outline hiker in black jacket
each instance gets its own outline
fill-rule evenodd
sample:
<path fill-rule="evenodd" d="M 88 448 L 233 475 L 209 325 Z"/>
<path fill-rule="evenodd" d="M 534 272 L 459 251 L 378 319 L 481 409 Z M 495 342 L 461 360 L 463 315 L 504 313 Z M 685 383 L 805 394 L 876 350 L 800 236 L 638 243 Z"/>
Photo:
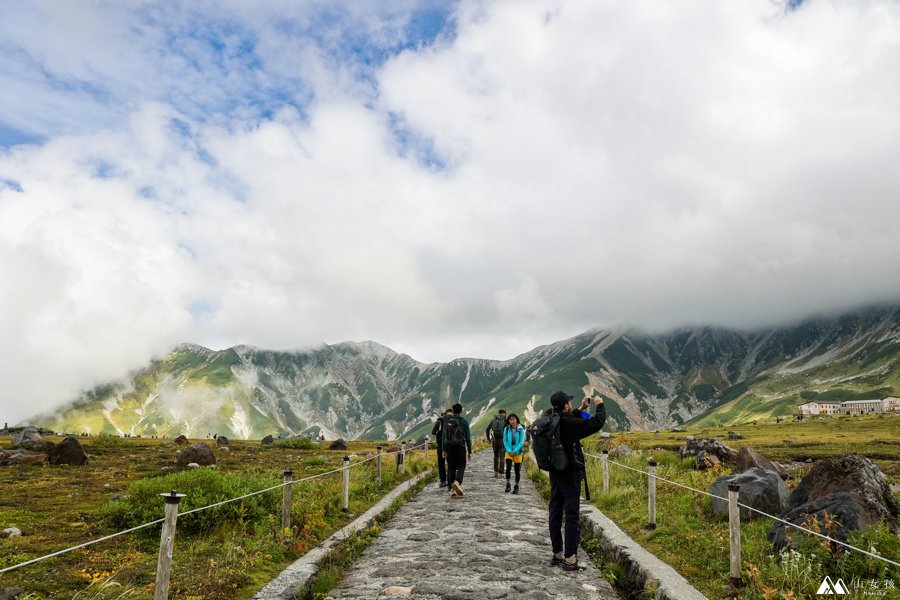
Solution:
<path fill-rule="evenodd" d="M 559 390 L 551 398 L 552 410 L 560 415 L 560 438 L 568 463 L 566 469 L 550 471 L 551 492 L 549 510 L 549 527 L 553 553 L 551 564 L 560 565 L 563 569 L 573 571 L 578 570 L 577 551 L 580 541 L 580 493 L 581 483 L 585 478 L 585 460 L 580 440 L 601 430 L 606 418 L 602 397 L 594 396 L 595 413 L 591 417 L 585 412 L 590 403 L 590 398 L 584 397 L 580 409 L 573 409 L 572 402 L 573 396 Z M 565 548 L 561 531 L 563 514 L 565 512 Z"/>
<path fill-rule="evenodd" d="M 443 454 L 443 427 L 446 418 L 452 415 L 452 409 L 447 409 L 443 415 L 439 416 L 434 425 L 431 433 L 436 436 L 437 456 L 440 481 L 439 487 L 443 488 L 448 485 L 446 467 L 446 460 Z"/>
<path fill-rule="evenodd" d="M 499 478 L 504 472 L 504 454 L 503 431 L 506 425 L 506 411 L 500 408 L 498 412 L 493 418 L 486 430 L 486 440 L 492 443 L 492 447 L 494 454 L 494 477 Z"/>

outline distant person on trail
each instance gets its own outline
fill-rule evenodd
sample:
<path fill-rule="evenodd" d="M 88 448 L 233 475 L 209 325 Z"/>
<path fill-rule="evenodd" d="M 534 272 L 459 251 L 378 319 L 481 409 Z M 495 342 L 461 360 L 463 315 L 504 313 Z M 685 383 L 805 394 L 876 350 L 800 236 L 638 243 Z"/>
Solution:
<path fill-rule="evenodd" d="M 494 477 L 498 479 L 504 471 L 503 462 L 504 449 L 503 442 L 503 431 L 506 425 L 506 410 L 500 409 L 488 426 L 486 430 L 486 439 L 491 442 L 494 454 Z"/>
<path fill-rule="evenodd" d="M 443 444 L 443 429 L 446 419 L 452 415 L 452 409 L 448 408 L 443 414 L 439 416 L 434 425 L 432 431 L 432 435 L 436 435 L 437 457 L 440 482 L 439 487 L 442 488 L 448 486 L 446 468 L 446 462 L 444 457 Z"/>
<path fill-rule="evenodd" d="M 562 470 L 549 470 L 551 489 L 549 507 L 549 528 L 553 553 L 551 564 L 561 566 L 564 570 L 573 571 L 580 569 L 577 559 L 577 551 L 580 541 L 580 493 L 581 483 L 585 478 L 585 460 L 580 440 L 601 430 L 606 419 L 606 413 L 601 396 L 595 396 L 593 400 L 595 407 L 594 415 L 588 418 L 585 412 L 591 402 L 589 397 L 584 398 L 579 409 L 573 409 L 572 402 L 574 397 L 559 390 L 551 398 L 552 412 L 559 415 L 559 435 L 568 465 Z M 563 513 L 565 513 L 565 541 L 561 533 Z"/>
<path fill-rule="evenodd" d="M 452 406 L 452 415 L 445 419 L 443 430 L 443 455 L 447 460 L 447 480 L 451 488 L 450 496 L 463 496 L 462 482 L 467 461 L 472 459 L 472 443 L 469 422 L 462 416 L 463 408 L 459 402 Z"/>
<path fill-rule="evenodd" d="M 515 413 L 511 413 L 507 418 L 502 437 L 505 453 L 505 472 L 506 480 L 505 493 L 510 492 L 511 486 L 511 471 L 514 464 L 515 470 L 515 487 L 512 493 L 518 494 L 524 450 L 525 436 L 525 428 L 519 421 L 518 417 Z"/>

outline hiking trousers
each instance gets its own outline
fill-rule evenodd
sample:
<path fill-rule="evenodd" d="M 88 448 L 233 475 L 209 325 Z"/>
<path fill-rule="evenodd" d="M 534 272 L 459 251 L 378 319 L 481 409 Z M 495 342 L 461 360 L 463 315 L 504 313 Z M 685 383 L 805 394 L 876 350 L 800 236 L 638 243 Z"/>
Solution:
<path fill-rule="evenodd" d="M 494 472 L 502 474 L 504 471 L 504 464 L 505 448 L 501 437 L 494 436 L 492 439 L 492 446 L 494 454 Z"/>
<path fill-rule="evenodd" d="M 443 483 L 447 482 L 447 476 L 446 461 L 443 457 L 443 448 L 441 444 L 437 444 L 437 460 L 440 482 Z"/>
<path fill-rule="evenodd" d="M 455 481 L 462 485 L 464 474 L 467 462 L 466 446 L 446 447 L 447 457 L 447 482 L 450 484 Z"/>
<path fill-rule="evenodd" d="M 571 483 L 560 482 L 554 483 L 551 477 L 551 489 L 549 507 L 549 530 L 553 552 L 557 553 L 565 548 L 564 556 L 569 557 L 576 554 L 580 541 L 580 481 Z M 561 532 L 563 513 L 565 513 L 565 544 Z"/>

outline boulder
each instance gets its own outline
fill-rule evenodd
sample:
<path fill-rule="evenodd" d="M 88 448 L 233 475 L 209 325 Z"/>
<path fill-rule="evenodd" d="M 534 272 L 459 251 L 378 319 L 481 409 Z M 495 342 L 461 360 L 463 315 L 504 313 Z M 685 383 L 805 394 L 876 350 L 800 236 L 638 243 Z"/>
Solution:
<path fill-rule="evenodd" d="M 184 434 L 180 435 L 174 439 L 174 443 L 180 445 L 186 445 L 190 443 L 188 438 L 184 435 L 182 435 Z"/>
<path fill-rule="evenodd" d="M 174 446 L 177 444 L 173 441 L 167 441 L 161 443 L 160 446 L 165 447 L 169 447 Z"/>
<path fill-rule="evenodd" d="M 727 434 L 729 440 L 739 440 L 744 439 L 744 436 L 735 432 L 731 431 L 730 430 Z"/>
<path fill-rule="evenodd" d="M 714 455 L 709 454 L 704 451 L 702 451 L 694 457 L 694 470 L 708 470 L 721 467 L 721 461 Z"/>
<path fill-rule="evenodd" d="M 11 439 L 12 448 L 22 448 L 30 451 L 45 452 L 54 446 L 53 442 L 43 439 L 36 427 L 30 426 L 24 429 Z"/>
<path fill-rule="evenodd" d="M 22 533 L 18 528 L 14 527 L 3 529 L 0 533 L 0 538 L 4 538 L 21 537 Z"/>
<path fill-rule="evenodd" d="M 272 435 L 268 435 L 262 439 L 261 442 L 262 445 L 271 445 L 274 443 L 274 439 Z"/>
<path fill-rule="evenodd" d="M 691 441 L 695 439 L 695 437 L 691 435 L 688 435 L 684 437 L 686 441 Z"/>
<path fill-rule="evenodd" d="M 88 458 L 80 442 L 73 436 L 69 436 L 53 447 L 47 454 L 47 460 L 52 464 L 64 464 L 80 466 L 87 464 Z"/>
<path fill-rule="evenodd" d="M 824 524 L 826 512 L 837 524 L 832 534 L 842 541 L 846 541 L 848 531 L 861 530 L 882 521 L 895 533 L 899 531 L 900 503 L 891 492 L 885 476 L 875 464 L 863 457 L 852 455 L 845 455 L 837 459 L 826 459 L 818 462 L 801 480 L 790 496 L 787 507 L 779 517 L 797 525 L 806 526 L 813 516 L 818 520 L 820 533 L 829 534 Z M 769 532 L 769 540 L 778 551 L 790 544 L 783 522 L 775 522 Z"/>
<path fill-rule="evenodd" d="M 681 448 L 680 453 L 682 458 L 697 456 L 701 452 L 715 456 L 722 462 L 734 463 L 737 460 L 738 451 L 713 438 L 697 438 L 686 440 L 685 446 Z"/>
<path fill-rule="evenodd" d="M 736 475 L 724 475 L 717 478 L 710 487 L 710 493 L 724 498 L 728 498 L 728 485 L 732 483 L 740 486 L 738 501 L 742 503 L 772 515 L 778 515 L 782 513 L 787 504 L 790 492 L 783 480 L 776 472 L 761 468 L 753 468 Z M 712 497 L 712 506 L 714 514 L 728 515 L 728 501 Z M 762 516 L 744 507 L 739 507 L 741 519 L 752 519 Z"/>
<path fill-rule="evenodd" d="M 19 595 L 24 593 L 24 590 L 20 588 L 6 587 L 2 587 L 0 590 L 0 600 L 11 600 L 15 599 Z"/>
<path fill-rule="evenodd" d="M 29 465 L 44 462 L 47 458 L 46 454 L 34 454 L 16 453 L 5 461 L 5 464 L 10 466 L 19 465 Z"/>
<path fill-rule="evenodd" d="M 615 455 L 626 456 L 632 454 L 633 450 L 625 444 L 621 444 L 614 449 L 610 452 Z"/>
<path fill-rule="evenodd" d="M 600 437 L 606 439 L 613 437 L 611 436 L 613 435 L 609 432 L 603 431 L 600 432 Z"/>
<path fill-rule="evenodd" d="M 216 438 L 217 445 L 222 446 L 227 446 L 229 442 L 229 440 L 226 436 L 220 435 Z"/>
<path fill-rule="evenodd" d="M 673 427 L 671 431 L 673 432 L 682 433 L 686 431 L 684 428 L 680 427 Z"/>
<path fill-rule="evenodd" d="M 776 472 L 783 479 L 787 479 L 789 474 L 787 469 L 780 464 L 772 461 L 749 447 L 744 447 L 739 450 L 736 465 L 736 473 L 742 473 L 753 468 L 761 468 Z"/>
<path fill-rule="evenodd" d="M 183 450 L 178 457 L 177 464 L 183 468 L 191 463 L 206 466 L 216 464 L 216 460 L 210 447 L 203 443 L 198 443 L 189 446 Z"/>
<path fill-rule="evenodd" d="M 329 447 L 330 450 L 344 450 L 344 451 L 348 449 L 346 442 L 342 439 L 339 439 L 332 442 Z"/>
<path fill-rule="evenodd" d="M 430 439 L 428 435 L 422 435 L 421 437 L 416 440 L 414 445 L 417 446 L 421 446 L 426 443 L 430 441 Z"/>

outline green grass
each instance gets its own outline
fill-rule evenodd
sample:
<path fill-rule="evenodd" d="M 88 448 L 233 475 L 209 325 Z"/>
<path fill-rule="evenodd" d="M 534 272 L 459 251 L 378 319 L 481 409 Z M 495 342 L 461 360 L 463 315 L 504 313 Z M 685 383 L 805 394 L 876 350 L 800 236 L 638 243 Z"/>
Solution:
<path fill-rule="evenodd" d="M 159 445 L 165 440 L 82 438 L 91 463 L 83 467 L 53 466 L 5 467 L 0 470 L 0 525 L 22 529 L 23 537 L 0 540 L 0 569 L 118 531 L 122 525 L 163 516 L 163 501 L 156 493 L 174 488 L 188 492 L 181 510 L 280 482 L 285 469 L 293 469 L 295 480 L 340 468 L 343 455 L 350 454 L 354 463 L 375 452 L 376 442 L 349 442 L 349 451 L 263 447 L 257 442 L 231 441 L 229 453 L 214 447 L 218 462 L 216 469 L 162 470 L 175 465 L 177 447 Z M 290 563 L 353 519 L 341 510 L 341 477 L 337 473 L 294 484 L 292 492 L 292 528 L 286 538 L 281 530 L 281 489 L 178 519 L 170 597 L 185 600 L 216 600 L 249 598 Z M 86 598 L 134 598 L 140 600 L 152 598 L 159 541 L 159 525 L 27 566 L 0 576 L 0 586 L 26 589 L 20 600 Z M 384 459 L 382 485 L 375 484 L 375 461 L 351 469 L 350 514 L 361 514 L 404 479 L 426 469 L 433 460 L 418 450 L 407 455 L 407 477 L 396 473 L 392 457 Z M 0 438 L 0 447 L 7 447 L 10 438 Z"/>
<path fill-rule="evenodd" d="M 730 430 L 744 435 L 744 439 L 724 442 L 734 447 L 751 446 L 764 455 L 781 462 L 815 460 L 854 452 L 872 459 L 885 473 L 889 482 L 900 481 L 900 441 L 895 433 L 900 429 L 900 415 L 808 419 L 803 422 L 689 430 L 685 433 L 661 432 L 620 433 L 607 440 L 591 438 L 588 450 L 593 453 L 625 443 L 637 452 L 615 460 L 645 471 L 650 456 L 658 461 L 657 475 L 705 491 L 723 470 L 693 471 L 690 460 L 678 458 L 684 435 L 723 436 Z M 593 503 L 612 519 L 635 540 L 670 565 L 710 598 L 721 598 L 728 579 L 729 536 L 727 518 L 713 514 L 709 497 L 660 482 L 657 486 L 657 529 L 647 532 L 647 477 L 611 464 L 609 494 L 601 492 L 602 471 L 599 461 L 588 461 Z M 797 552 L 778 556 L 767 540 L 771 519 L 742 521 L 742 571 L 746 585 L 738 597 L 748 600 L 812 598 L 825 575 L 851 580 L 900 581 L 900 570 L 856 552 L 831 553 L 817 538 L 796 534 Z M 893 559 L 900 555 L 900 538 L 883 527 L 872 527 L 863 532 L 852 532 L 849 543 Z M 792 488 L 813 464 L 794 471 L 787 483 Z M 843 598 L 885 598 L 889 595 L 864 595 L 857 591 Z M 539 479 L 532 464 L 528 473 Z"/>

